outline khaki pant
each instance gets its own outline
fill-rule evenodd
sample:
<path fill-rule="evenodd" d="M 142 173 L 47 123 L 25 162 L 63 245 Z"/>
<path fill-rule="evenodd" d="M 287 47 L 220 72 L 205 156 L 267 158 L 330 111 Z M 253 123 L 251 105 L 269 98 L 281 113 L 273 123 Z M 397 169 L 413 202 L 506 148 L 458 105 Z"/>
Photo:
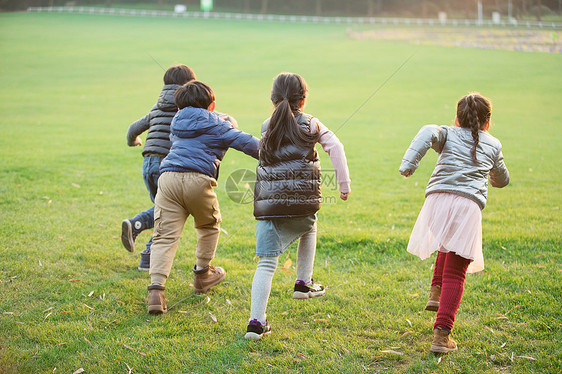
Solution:
<path fill-rule="evenodd" d="M 164 172 L 160 177 L 158 183 L 158 190 L 155 201 L 153 244 L 151 248 L 150 263 L 150 273 L 152 284 L 164 284 L 166 279 L 169 275 L 183 229 L 189 215 L 194 216 L 194 226 L 197 232 L 197 241 L 195 254 L 198 266 L 205 267 L 214 258 L 219 237 L 221 217 L 217 198 L 213 188 L 217 186 L 216 180 L 204 174 L 192 172 L 187 173 L 179 172 Z"/>

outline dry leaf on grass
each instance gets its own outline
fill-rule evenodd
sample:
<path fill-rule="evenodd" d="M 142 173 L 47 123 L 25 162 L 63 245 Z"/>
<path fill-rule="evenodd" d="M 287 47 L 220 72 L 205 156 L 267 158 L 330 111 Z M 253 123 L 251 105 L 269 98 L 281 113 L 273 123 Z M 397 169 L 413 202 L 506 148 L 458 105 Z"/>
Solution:
<path fill-rule="evenodd" d="M 209 311 L 210 316 L 213 321 L 213 322 L 217 323 L 218 321 L 216 317 L 211 313 Z"/>
<path fill-rule="evenodd" d="M 408 319 L 405 320 L 408 322 L 408 323 L 411 328 L 412 326 L 412 324 L 410 320 Z"/>
<path fill-rule="evenodd" d="M 408 335 L 410 334 L 414 334 L 413 333 L 412 331 L 408 331 L 408 332 L 403 333 L 401 337 L 403 338 Z"/>
<path fill-rule="evenodd" d="M 349 350 L 344 347 L 342 347 L 342 349 L 345 354 L 349 354 L 351 352 Z"/>
<path fill-rule="evenodd" d="M 438 364 L 442 361 L 442 357 L 439 357 L 437 361 L 437 365 Z"/>
<path fill-rule="evenodd" d="M 90 345 L 92 345 L 92 343 L 85 337 L 82 338 Z"/>
<path fill-rule="evenodd" d="M 283 265 L 283 268 L 288 269 L 290 268 L 292 264 L 292 260 L 290 259 L 291 258 L 287 259 Z"/>
<path fill-rule="evenodd" d="M 402 354 L 404 353 L 393 350 L 382 350 L 379 352 L 383 353 L 387 353 L 399 355 L 404 355 Z"/>
<path fill-rule="evenodd" d="M 72 186 L 76 188 L 80 188 L 80 185 L 75 183 L 72 183 Z"/>
<path fill-rule="evenodd" d="M 73 374 L 79 374 L 84 372 L 85 370 L 82 368 L 80 368 L 76 370 Z"/>
<path fill-rule="evenodd" d="M 140 351 L 136 350 L 133 348 L 123 343 L 122 343 L 124 347 L 143 356 L 146 356 L 146 354 Z"/>
<path fill-rule="evenodd" d="M 76 279 L 71 279 L 68 281 L 73 282 L 79 282 L 82 280 Z"/>
<path fill-rule="evenodd" d="M 51 307 L 46 309 L 42 312 L 44 313 L 49 311 L 55 308 L 53 307 Z"/>
<path fill-rule="evenodd" d="M 331 322 L 327 319 L 315 319 L 312 321 L 318 322 L 322 322 L 327 323 Z"/>
<path fill-rule="evenodd" d="M 88 297 L 90 297 L 94 294 L 94 290 L 92 290 L 88 295 Z"/>
<path fill-rule="evenodd" d="M 44 318 L 44 321 L 53 313 L 52 312 L 48 313 Z"/>
<path fill-rule="evenodd" d="M 529 356 L 515 356 L 518 358 L 522 358 L 535 361 L 538 360 L 534 358 Z"/>

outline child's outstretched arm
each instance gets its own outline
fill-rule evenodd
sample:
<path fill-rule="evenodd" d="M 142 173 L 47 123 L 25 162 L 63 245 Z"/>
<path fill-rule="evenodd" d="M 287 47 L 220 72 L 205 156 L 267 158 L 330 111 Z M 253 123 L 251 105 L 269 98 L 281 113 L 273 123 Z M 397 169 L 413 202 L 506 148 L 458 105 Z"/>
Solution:
<path fill-rule="evenodd" d="M 334 133 L 327 128 L 326 126 L 316 119 L 314 119 L 311 125 L 312 132 L 318 131 L 319 135 L 319 139 L 318 141 L 321 145 L 324 151 L 328 153 L 336 174 L 336 179 L 338 183 L 338 187 L 340 192 L 340 197 L 343 201 L 347 200 L 351 191 L 350 183 L 351 183 L 346 157 L 343 145 Z M 315 123 L 318 126 L 314 126 Z"/>
<path fill-rule="evenodd" d="M 509 172 L 504 162 L 503 154 L 500 147 L 499 152 L 493 167 L 490 171 L 490 182 L 493 187 L 501 188 L 507 186 L 509 183 L 510 178 L 509 176 Z"/>
<path fill-rule="evenodd" d="M 440 153 L 444 145 L 447 138 L 447 126 L 427 125 L 422 127 L 422 128 L 414 138 L 404 155 L 402 161 L 399 171 L 401 175 L 408 177 L 413 174 L 418 167 L 421 160 L 425 155 L 429 148 L 433 148 L 436 152 Z"/>
<path fill-rule="evenodd" d="M 128 146 L 142 146 L 142 141 L 139 136 L 141 134 L 145 131 L 149 129 L 150 125 L 149 120 L 149 113 L 143 117 L 130 125 L 127 132 L 127 142 Z"/>
<path fill-rule="evenodd" d="M 222 126 L 220 123 L 221 129 L 221 137 L 222 141 L 227 148 L 233 148 L 257 159 L 258 159 L 259 139 L 250 134 L 246 133 L 235 128 L 230 125 L 230 122 L 227 126 L 223 121 Z"/>

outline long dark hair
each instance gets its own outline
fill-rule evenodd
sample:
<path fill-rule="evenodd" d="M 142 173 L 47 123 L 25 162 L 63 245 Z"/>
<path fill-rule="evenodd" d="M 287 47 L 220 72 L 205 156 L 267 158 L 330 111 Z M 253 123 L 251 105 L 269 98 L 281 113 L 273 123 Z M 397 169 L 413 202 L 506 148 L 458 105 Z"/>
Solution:
<path fill-rule="evenodd" d="M 471 151 L 472 159 L 475 163 L 478 163 L 476 150 L 479 143 L 479 130 L 484 130 L 490 119 L 492 106 L 491 102 L 488 98 L 484 97 L 475 91 L 463 97 L 457 102 L 457 119 L 460 126 L 461 127 L 470 129 L 473 137 L 474 143 L 473 147 Z"/>
<path fill-rule="evenodd" d="M 317 142 L 318 134 L 312 134 L 302 129 L 296 121 L 295 116 L 301 113 L 303 99 L 306 99 L 308 91 L 307 84 L 300 75 L 292 73 L 280 73 L 274 80 L 271 95 L 271 100 L 275 107 L 275 109 L 270 119 L 269 125 L 260 142 L 260 159 L 267 163 L 271 163 L 273 154 L 284 144 L 292 143 L 298 146 L 312 146 Z"/>

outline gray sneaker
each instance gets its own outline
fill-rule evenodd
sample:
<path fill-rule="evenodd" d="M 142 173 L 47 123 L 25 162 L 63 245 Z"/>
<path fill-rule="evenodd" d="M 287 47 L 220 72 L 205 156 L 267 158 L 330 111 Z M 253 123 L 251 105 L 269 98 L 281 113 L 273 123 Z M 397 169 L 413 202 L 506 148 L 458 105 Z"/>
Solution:
<path fill-rule="evenodd" d="M 145 271 L 149 271 L 150 269 L 150 252 L 147 252 L 146 250 L 141 252 L 140 253 L 140 262 L 138 268 L 138 270 Z"/>

